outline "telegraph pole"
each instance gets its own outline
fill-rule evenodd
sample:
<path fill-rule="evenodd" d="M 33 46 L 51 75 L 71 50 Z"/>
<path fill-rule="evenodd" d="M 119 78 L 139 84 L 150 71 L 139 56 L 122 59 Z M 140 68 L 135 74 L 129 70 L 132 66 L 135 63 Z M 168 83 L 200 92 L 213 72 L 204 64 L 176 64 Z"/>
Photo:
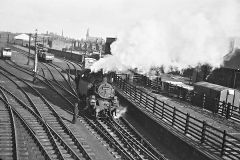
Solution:
<path fill-rule="evenodd" d="M 35 54 L 34 67 L 34 74 L 33 83 L 34 83 L 37 77 L 37 64 L 38 60 L 37 53 L 37 29 L 34 31 L 36 31 L 35 34 Z"/>
<path fill-rule="evenodd" d="M 30 45 L 31 41 L 31 32 L 29 35 L 29 46 L 28 44 L 29 49 L 28 60 L 27 65 L 29 65 L 30 61 L 30 47 L 31 43 Z"/>
<path fill-rule="evenodd" d="M 7 43 L 9 43 L 9 33 L 8 36 Z"/>

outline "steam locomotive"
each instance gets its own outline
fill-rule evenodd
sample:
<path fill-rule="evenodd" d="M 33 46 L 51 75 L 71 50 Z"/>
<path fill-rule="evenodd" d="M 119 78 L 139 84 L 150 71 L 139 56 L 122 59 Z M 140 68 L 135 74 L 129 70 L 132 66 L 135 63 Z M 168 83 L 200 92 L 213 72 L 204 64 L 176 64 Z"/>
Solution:
<path fill-rule="evenodd" d="M 79 75 L 78 73 L 78 81 L 77 85 L 78 95 L 81 101 L 82 106 L 84 106 L 83 110 L 86 115 L 95 118 L 106 118 L 111 117 L 115 114 L 116 116 L 116 110 L 119 106 L 119 103 L 118 98 L 115 94 L 115 91 L 113 87 L 109 82 L 108 84 L 108 80 L 107 76 L 102 74 L 102 72 L 94 73 L 90 73 L 92 72 L 88 69 L 84 69 Z"/>

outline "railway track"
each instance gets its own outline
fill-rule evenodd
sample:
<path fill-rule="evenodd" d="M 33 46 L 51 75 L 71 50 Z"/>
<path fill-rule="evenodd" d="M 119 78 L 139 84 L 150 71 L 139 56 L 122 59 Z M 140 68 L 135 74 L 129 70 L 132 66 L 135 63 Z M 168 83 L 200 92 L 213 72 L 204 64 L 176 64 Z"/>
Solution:
<path fill-rule="evenodd" d="M 40 115 L 55 132 L 59 134 L 59 137 L 61 137 L 62 141 L 66 141 L 65 143 L 67 146 L 68 144 L 70 149 L 72 149 L 72 154 L 74 153 L 75 157 L 77 155 L 83 155 L 85 159 L 93 159 L 95 154 L 91 152 L 90 148 L 86 145 L 83 147 L 79 141 L 77 140 L 82 138 L 79 134 L 75 133 L 75 136 L 71 131 L 64 123 L 62 119 L 57 113 L 51 105 L 39 92 L 26 82 L 22 81 L 16 77 L 15 78 L 19 80 L 18 81 L 17 83 L 23 83 L 29 87 L 34 93 L 29 96 L 29 97 L 34 105 L 35 110 L 39 110 L 36 112 L 40 114 Z M 2 74 L 7 77 L 9 77 L 5 74 L 1 73 Z M 9 73 L 11 76 L 15 76 Z"/>
<path fill-rule="evenodd" d="M 52 66 L 49 64 L 40 63 L 46 68 L 45 71 L 47 70 L 48 72 L 49 74 L 50 72 L 51 78 L 47 78 L 46 76 L 42 76 L 44 77 L 50 81 L 51 83 L 55 85 L 62 90 L 63 90 L 67 93 L 68 93 L 69 96 L 72 96 L 76 98 L 77 94 L 75 90 L 73 88 L 68 82 L 68 80 L 66 80 L 64 76 L 56 67 Z M 53 72 L 48 66 L 52 67 L 53 68 L 57 71 L 58 71 L 59 75 L 61 75 L 61 76 L 65 82 L 66 83 L 62 82 L 62 79 L 57 78 L 53 75 L 57 75 L 53 73 Z M 43 68 L 41 68 L 43 73 L 45 74 L 43 75 L 46 75 Z M 70 90 L 72 91 L 69 91 Z"/>
<path fill-rule="evenodd" d="M 51 64 L 39 62 L 40 66 L 40 70 L 42 73 L 42 77 L 44 77 L 49 80 L 53 83 L 59 88 L 63 90 L 69 94 L 70 95 L 76 96 L 77 94 L 75 90 L 70 83 L 69 84 L 70 79 L 67 80 L 65 76 L 62 74 L 66 71 L 65 70 L 58 66 L 53 64 L 51 66 Z M 49 66 L 59 73 L 60 76 L 61 74 L 62 79 L 56 79 L 53 73 L 53 70 L 52 72 L 50 68 L 49 70 Z M 27 57 L 30 56 L 26 52 L 14 47 L 17 51 Z M 30 69 L 26 69 L 25 67 L 25 70 L 28 70 L 32 75 L 33 71 Z M 67 73 L 68 77 L 71 77 L 68 72 Z M 60 72 L 58 69 L 59 67 L 61 70 Z M 30 58 L 33 59 L 32 55 Z M 75 80 L 73 79 L 72 79 L 73 81 Z M 70 91 L 68 90 L 69 88 L 70 90 Z M 45 71 L 47 70 L 48 72 Z M 9 62 L 11 62 L 10 60 Z M 18 67 L 20 67 L 19 65 Z"/>
<path fill-rule="evenodd" d="M 125 157 L 125 159 L 132 159 L 127 156 L 123 156 L 124 155 L 124 153 L 122 153 L 120 154 L 121 156 L 118 155 L 114 155 L 115 158 L 119 159 L 119 158 Z M 123 151 L 124 152 L 124 150 L 120 149 L 119 148 L 116 150 L 117 152 L 112 152 L 113 154 L 117 154 L 119 152 Z M 100 128 L 98 128 L 98 132 L 102 130 Z M 107 141 L 114 141 L 114 139 L 112 139 Z M 109 137 L 105 137 L 107 140 Z M 49 113 L 49 111 L 46 112 Z M 45 110 L 45 109 L 44 109 Z M 40 112 L 41 112 L 41 111 Z M 43 117 L 44 117 L 44 116 Z M 112 144 L 111 144 L 112 145 Z M 117 150 L 118 150 L 118 151 Z M 126 154 L 126 153 L 125 154 Z M 127 157 L 128 157 L 128 158 Z"/>
<path fill-rule="evenodd" d="M 39 142 L 43 147 L 46 152 L 46 156 L 47 154 L 50 158 L 51 159 L 63 159 L 63 156 L 67 156 L 70 157 L 68 154 L 64 155 L 62 153 L 63 150 L 60 150 L 59 147 L 60 147 L 57 143 L 56 137 L 53 136 L 52 133 L 48 127 L 42 119 L 43 118 L 41 118 L 23 102 L 16 97 L 10 92 L 6 90 L 1 86 L 0 88 L 7 94 L 5 95 L 7 100 L 9 99 L 12 100 L 7 103 L 9 105 L 17 111 L 21 117 L 24 117 L 25 123 L 29 125 L 30 128 L 32 128 L 32 132 L 34 132 L 39 140 Z"/>
<path fill-rule="evenodd" d="M 19 159 L 19 154 L 17 150 L 18 147 L 17 140 L 16 126 L 15 121 L 12 110 L 11 109 L 7 104 L 6 106 L 2 100 L 0 103 L 0 159 Z M 1 92 L 3 91 L 1 90 L 0 90 Z"/>
<path fill-rule="evenodd" d="M 53 79 L 50 80 L 45 77 L 41 75 L 38 75 L 37 78 L 42 84 L 48 87 L 55 92 L 64 99 L 69 103 L 67 104 L 74 105 L 72 104 L 78 100 L 78 97 L 75 95 L 71 93 L 67 90 L 66 89 L 61 87 L 60 85 L 53 81 Z M 7 64 L 12 67 L 32 77 L 33 77 L 33 71 L 27 69 L 22 67 L 23 66 L 20 66 L 15 63 L 10 61 L 6 61 Z M 67 96 L 69 99 L 66 99 Z M 45 73 L 44 70 L 43 73 Z M 72 100 L 69 100 L 70 98 Z"/>
<path fill-rule="evenodd" d="M 90 119 L 84 116 L 80 116 L 79 119 L 82 124 L 98 139 L 103 146 L 107 148 L 108 151 L 112 154 L 114 158 L 118 159 L 129 160 L 133 160 L 133 158 L 129 154 L 123 147 L 119 145 L 117 141 L 110 136 L 109 135 L 107 132 L 98 126 L 97 121 L 93 120 Z"/>
<path fill-rule="evenodd" d="M 41 63 L 40 61 L 41 66 L 40 69 L 42 73 L 42 78 L 46 79 L 44 80 L 48 79 L 48 82 L 52 82 L 52 86 L 51 84 L 52 88 L 54 84 L 57 88 L 55 87 L 55 91 L 58 87 L 60 90 L 57 91 L 61 92 L 61 90 L 62 90 L 69 95 L 63 95 L 68 97 L 68 98 L 72 96 L 73 97 L 77 100 L 78 100 L 77 93 L 75 89 L 75 79 L 71 76 L 69 72 L 67 72 L 60 66 L 53 64 L 45 63 Z M 63 59 L 62 60 L 66 62 L 67 65 L 69 70 L 71 70 L 70 64 L 73 66 L 75 74 L 77 73 L 77 68 L 73 62 Z M 53 73 L 54 72 L 50 70 L 48 66 L 52 67 L 56 71 L 60 74 L 63 79 L 56 79 Z M 17 51 L 27 57 L 29 56 L 28 53 L 22 50 L 15 47 L 14 47 Z M 24 68 L 24 70 L 28 70 L 30 72 L 27 74 L 33 74 L 33 70 Z M 67 73 L 68 77 L 68 81 L 66 78 L 63 74 L 63 73 Z M 82 67 L 80 64 L 76 64 L 77 66 L 81 68 Z M 29 57 L 33 59 L 33 56 L 31 56 Z M 58 68 L 62 69 L 61 70 L 60 72 Z M 50 73 L 51 76 L 47 76 L 50 75 L 47 73 Z M 61 82 L 62 82 L 62 84 L 58 83 Z M 20 66 L 18 65 L 18 67 L 22 67 Z M 69 88 L 70 90 L 70 91 L 68 90 Z M 48 72 L 45 71 L 47 70 Z M 9 62 L 11 62 L 10 60 Z M 74 83 L 71 83 L 72 82 Z"/>
<path fill-rule="evenodd" d="M 99 126 L 103 129 L 105 129 L 109 134 L 111 136 L 116 140 L 117 140 L 120 145 L 124 146 L 125 150 L 135 159 L 142 160 L 147 160 L 145 159 L 152 160 L 166 160 L 166 158 L 155 150 L 155 155 L 151 152 L 152 151 L 154 150 L 153 147 L 150 146 L 148 147 L 152 149 L 151 151 L 149 149 L 148 149 L 136 140 L 136 132 L 134 133 L 135 135 L 133 135 L 133 131 L 128 133 L 130 133 L 131 134 L 127 134 L 122 127 L 117 124 L 114 120 L 109 119 L 107 120 L 101 120 L 97 121 Z M 147 141 L 143 139 L 142 139 L 142 141 Z M 128 128 L 127 126 L 124 127 Z"/>
<path fill-rule="evenodd" d="M 5 93 L 0 89 L 1 94 L 0 99 L 1 103 L 3 103 L 6 105 L 1 105 L 1 107 L 5 106 L 5 110 L 1 108 L 1 113 L 5 112 L 4 117 L 5 115 L 4 120 L 8 122 L 11 122 L 11 125 L 5 123 L 4 126 L 6 127 L 5 130 L 0 130 L 3 131 L 7 131 L 8 134 L 4 134 L 6 135 L 1 137 L 5 139 L 4 140 L 1 144 L 3 148 L 0 150 L 5 152 L 0 154 L 0 158 L 4 159 L 5 160 L 9 160 L 14 159 L 12 160 L 29 159 L 34 159 L 38 160 L 51 159 L 47 152 L 44 148 L 40 141 L 36 136 L 36 134 L 33 130 L 27 123 L 24 119 L 18 112 L 17 110 L 10 105 L 8 100 L 6 97 Z"/>
<path fill-rule="evenodd" d="M 136 130 L 128 121 L 123 118 L 120 117 L 119 119 L 115 119 L 111 120 L 112 125 L 113 125 L 121 132 L 123 136 L 127 138 L 130 144 L 133 144 L 133 147 L 145 154 L 146 156 L 150 155 L 150 159 L 151 158 L 162 160 L 166 160 L 166 158 L 153 147 L 145 138 L 141 136 L 141 134 L 137 131 Z"/>
<path fill-rule="evenodd" d="M 119 152 L 124 152 L 119 155 L 130 154 L 128 153 L 127 153 L 125 149 L 121 147 L 122 146 L 118 143 L 120 142 L 118 142 L 112 137 L 110 138 L 111 140 L 110 141 L 108 140 L 110 142 L 114 141 L 115 142 L 110 145 L 114 144 L 116 149 L 117 147 L 118 149 L 118 151 L 117 152 L 113 152 L 111 153 L 115 154 Z M 125 157 L 129 157 L 126 159 L 135 159 L 131 157 L 132 158 L 128 158 L 131 156 L 128 155 L 126 156 L 122 156 Z M 102 128 L 97 127 L 98 131 L 98 133 L 101 129 Z M 113 155 L 117 158 L 120 156 L 117 155 Z M 106 133 L 101 135 L 106 135 L 109 133 L 104 132 Z M 110 135 L 104 137 L 107 138 L 109 139 L 109 136 Z M 116 143 L 118 145 L 116 148 Z M 49 113 L 49 111 L 46 112 Z M 90 122 L 92 121 L 90 120 L 89 120 Z M 121 155 L 120 157 L 122 157 Z M 93 124 L 93 121 L 92 122 Z"/>
<path fill-rule="evenodd" d="M 109 151 L 112 153 L 115 158 L 120 159 L 151 159 L 156 160 L 154 159 L 166 160 L 166 158 L 155 150 L 150 144 L 133 129 L 133 127 L 129 127 L 129 124 L 122 122 L 122 120 L 112 121 L 97 121 L 91 120 L 85 117 L 79 117 L 81 122 L 94 134 L 96 134 L 96 138 L 102 141 L 103 145 L 108 147 Z M 70 79 L 74 80 L 73 79 L 72 77 L 68 77 L 68 83 Z M 74 67 L 76 71 L 76 66 L 71 63 Z M 68 63 L 67 64 L 70 71 L 70 67 Z M 44 71 L 42 71 L 44 77 Z M 51 78 L 54 78 L 53 74 Z M 48 71 L 50 71 L 49 69 L 48 67 Z M 73 104 L 71 104 L 72 106 L 73 108 Z M 66 78 L 65 81 L 67 81 Z M 70 75 L 69 73 L 68 76 Z M 65 100 L 67 99 L 66 97 Z"/>
<path fill-rule="evenodd" d="M 71 74 L 68 72 L 60 66 L 58 66 L 54 64 L 47 64 L 50 65 L 52 67 L 60 74 L 67 84 L 67 87 L 71 90 L 73 94 L 77 95 L 77 93 L 75 89 L 73 88 L 76 88 L 72 86 L 74 86 L 73 83 L 75 83 L 75 79 L 71 76 L 73 75 L 69 75 Z M 61 72 L 64 72 L 67 74 L 68 78 L 68 79 L 64 76 L 63 75 Z M 62 69 L 60 70 L 62 71 L 60 72 L 58 68 Z M 68 67 L 70 67 L 68 64 L 67 62 Z"/>
<path fill-rule="evenodd" d="M 108 138 L 112 137 L 114 139 L 125 139 L 125 142 L 120 142 L 114 141 L 117 143 L 123 146 L 125 143 L 127 147 L 124 151 L 128 151 L 129 156 L 127 157 L 132 156 L 131 158 L 140 159 L 153 159 L 157 160 L 157 159 L 161 160 L 165 160 L 168 158 L 166 158 L 161 154 L 145 139 L 125 120 L 125 119 L 121 118 L 119 119 L 102 122 L 97 121 L 98 127 L 100 129 L 104 129 L 101 127 L 105 126 L 107 131 L 104 133 L 109 136 Z M 92 123 L 91 126 L 94 126 L 94 121 L 88 119 L 89 123 Z M 120 136 L 121 137 L 113 136 L 113 132 L 118 132 L 118 136 Z M 109 133 L 109 128 L 112 128 L 112 132 L 110 131 Z M 107 122 L 107 126 L 105 122 Z M 133 150 L 134 148 L 135 152 Z"/>
<path fill-rule="evenodd" d="M 113 123 L 109 120 L 93 120 L 88 118 L 84 116 L 80 116 L 79 119 L 80 121 L 102 144 L 102 145 L 106 147 L 113 156 L 118 159 L 141 160 L 147 160 L 145 159 L 154 160 L 168 160 L 164 156 L 155 149 L 143 138 L 135 132 L 133 134 L 133 131 L 129 131 L 130 130 L 129 126 L 125 125 L 123 125 L 129 129 L 127 130 L 131 133 L 130 134 L 126 136 L 115 126 L 117 124 L 111 124 Z M 141 140 L 138 140 L 138 137 L 141 137 Z M 141 145 L 140 143 L 139 141 L 141 141 Z"/>

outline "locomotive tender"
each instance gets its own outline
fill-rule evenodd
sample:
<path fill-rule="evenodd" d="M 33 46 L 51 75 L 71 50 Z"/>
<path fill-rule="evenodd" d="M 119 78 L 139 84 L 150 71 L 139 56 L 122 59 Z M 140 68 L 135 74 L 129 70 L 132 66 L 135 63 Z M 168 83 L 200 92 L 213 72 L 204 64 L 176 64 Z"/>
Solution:
<path fill-rule="evenodd" d="M 118 98 L 115 94 L 115 91 L 113 87 L 109 82 L 108 84 L 107 76 L 104 76 L 101 72 L 95 73 L 91 73 L 91 70 L 87 69 L 85 69 L 78 75 L 78 79 L 77 88 L 79 97 L 81 101 L 81 105 L 83 105 L 85 114 L 96 118 L 105 118 L 112 117 L 115 112 L 115 116 L 116 115 L 116 111 L 119 106 L 119 103 Z"/>

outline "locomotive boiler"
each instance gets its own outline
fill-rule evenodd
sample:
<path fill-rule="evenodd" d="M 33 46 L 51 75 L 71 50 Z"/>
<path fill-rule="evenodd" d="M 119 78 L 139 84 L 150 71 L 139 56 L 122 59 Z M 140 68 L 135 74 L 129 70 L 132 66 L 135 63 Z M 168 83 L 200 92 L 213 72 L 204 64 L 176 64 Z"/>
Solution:
<path fill-rule="evenodd" d="M 109 82 L 108 84 L 107 76 L 102 74 L 101 72 L 95 73 L 91 73 L 90 69 L 85 69 L 79 75 L 78 83 L 78 87 L 77 88 L 79 97 L 82 103 L 81 103 L 83 107 L 84 113 L 89 116 L 97 118 L 105 118 L 112 117 L 114 113 L 115 114 L 116 114 L 116 110 L 119 106 L 119 103 L 118 98 L 115 94 L 115 91 L 113 87 Z"/>

